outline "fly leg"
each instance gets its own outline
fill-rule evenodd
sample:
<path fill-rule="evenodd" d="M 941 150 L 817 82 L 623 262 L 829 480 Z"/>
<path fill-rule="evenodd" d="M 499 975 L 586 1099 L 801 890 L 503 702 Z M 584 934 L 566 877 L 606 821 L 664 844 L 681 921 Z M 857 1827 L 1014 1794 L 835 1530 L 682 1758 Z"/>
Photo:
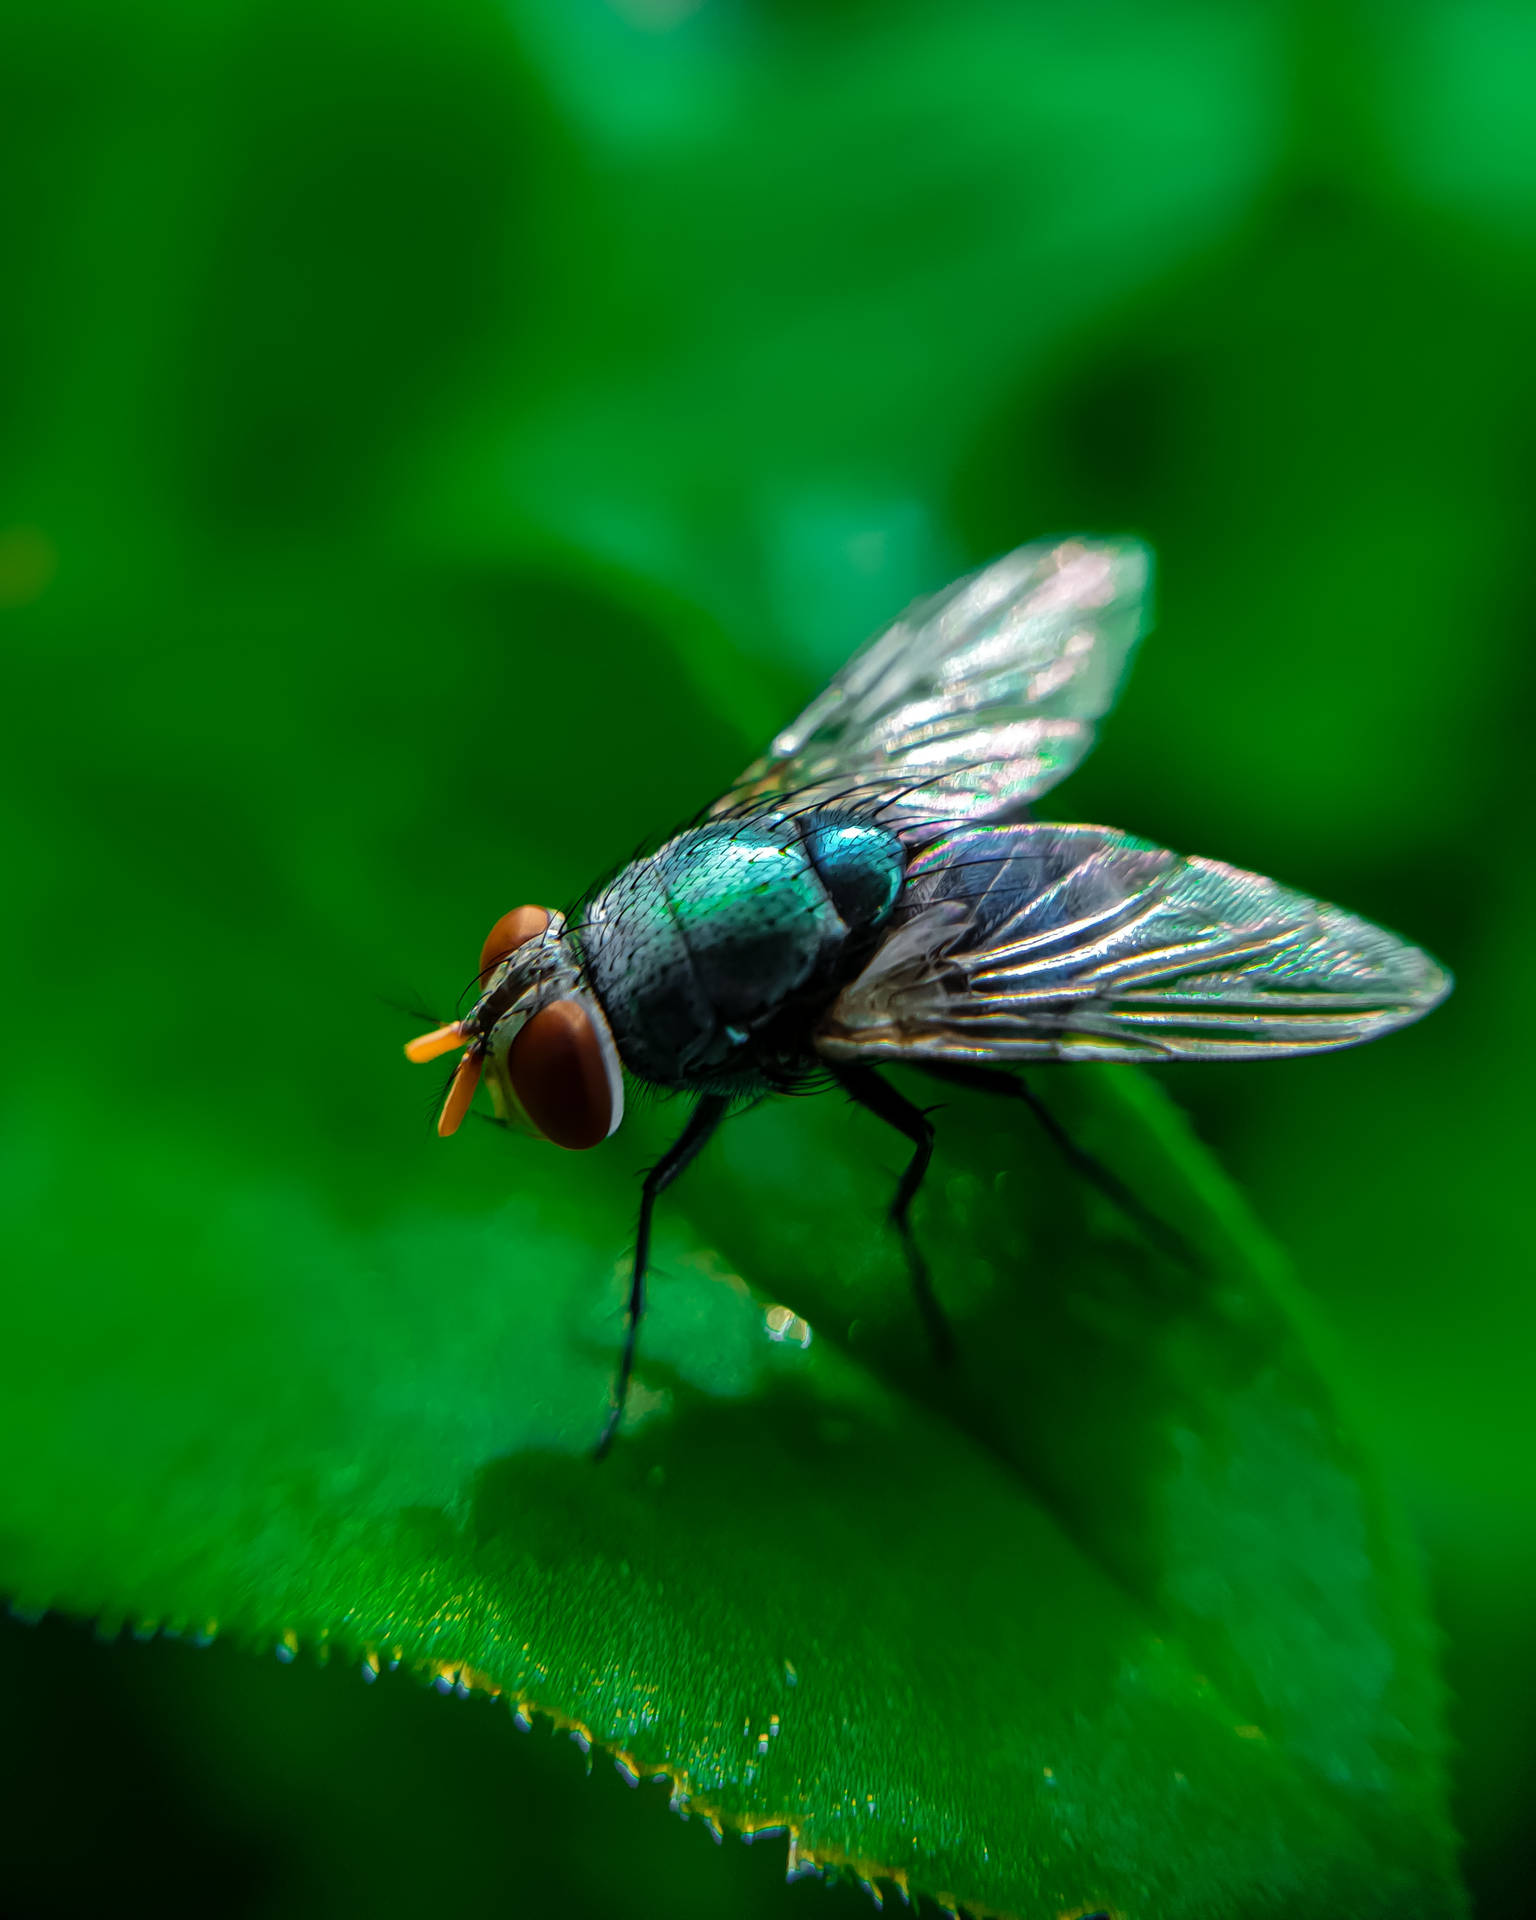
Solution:
<path fill-rule="evenodd" d="M 593 1456 L 600 1460 L 610 1448 L 624 1409 L 635 1358 L 639 1325 L 644 1311 L 652 1213 L 657 1196 L 677 1178 L 705 1146 L 727 1112 L 729 1101 L 725 1096 L 705 1095 L 699 1099 L 681 1135 L 644 1177 L 627 1314 L 626 1332 L 610 1412 Z"/>
<path fill-rule="evenodd" d="M 935 1363 L 948 1364 L 954 1359 L 954 1335 L 934 1293 L 928 1266 L 914 1235 L 909 1218 L 909 1210 L 926 1174 L 931 1158 L 934 1129 L 926 1113 L 903 1096 L 873 1070 L 859 1065 L 835 1068 L 835 1077 L 849 1097 L 905 1136 L 914 1149 L 900 1181 L 888 1216 L 901 1238 L 919 1311 L 926 1327 Z"/>
<path fill-rule="evenodd" d="M 1160 1251 L 1192 1272 L 1198 1269 L 1198 1260 L 1182 1236 L 1160 1219 L 1101 1161 L 1078 1144 L 1024 1080 L 1004 1069 L 960 1063 L 923 1062 L 922 1069 L 926 1074 L 951 1084 L 1023 1102 L 1074 1171 L 1098 1189 Z"/>

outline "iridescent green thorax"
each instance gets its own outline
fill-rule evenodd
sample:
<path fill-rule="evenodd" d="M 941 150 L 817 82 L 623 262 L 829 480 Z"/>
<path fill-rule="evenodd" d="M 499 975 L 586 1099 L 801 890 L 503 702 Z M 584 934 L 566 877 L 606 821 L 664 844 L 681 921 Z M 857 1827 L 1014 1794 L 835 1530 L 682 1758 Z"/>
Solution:
<path fill-rule="evenodd" d="M 800 816 L 769 814 L 745 820 L 721 820 L 688 830 L 629 867 L 588 899 L 571 920 L 591 984 L 604 1005 L 624 1064 L 642 1078 L 674 1087 L 750 1083 L 797 1048 L 796 1020 L 802 1017 L 805 1052 L 815 1015 L 866 954 L 862 937 L 880 928 L 897 900 L 905 868 L 905 851 L 896 836 L 865 818 L 822 809 Z"/>

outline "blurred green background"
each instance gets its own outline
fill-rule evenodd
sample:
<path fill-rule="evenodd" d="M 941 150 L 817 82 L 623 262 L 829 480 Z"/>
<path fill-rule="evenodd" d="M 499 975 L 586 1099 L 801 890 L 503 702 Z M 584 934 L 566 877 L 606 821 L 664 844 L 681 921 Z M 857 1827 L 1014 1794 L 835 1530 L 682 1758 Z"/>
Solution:
<path fill-rule="evenodd" d="M 1028 536 L 1078 528 L 1141 531 L 1161 557 L 1159 621 L 1098 754 L 1051 808 L 1267 871 L 1412 933 L 1458 971 L 1457 996 L 1412 1036 L 1332 1058 L 1166 1075 L 1331 1320 L 1361 1414 L 1422 1540 L 1444 1639 L 1468 1875 L 1483 1915 L 1522 1910 L 1536 1713 L 1536 1467 L 1526 973 L 1536 922 L 1525 817 L 1535 705 L 1529 512 L 1536 472 L 1536 12 L 1527 4 L 914 4 L 896 0 L 142 1 L 4 0 L 0 33 L 0 660 L 5 681 L 10 1092 L 1 1183 L 22 1199 L 49 1151 L 99 1151 L 149 1113 L 202 1132 L 231 1160 L 352 1170 L 414 1130 L 428 1181 L 423 1089 L 394 1068 L 403 1027 L 379 995 L 450 1005 L 490 920 L 520 899 L 557 899 L 718 789 L 857 640 L 909 598 Z M 714 1847 L 568 1748 L 406 1685 L 163 1645 L 107 1644 L 56 1621 L 0 1634 L 7 1713 L 3 1909 L 28 1916 L 85 1912 L 130 1897 L 249 1915 L 542 1910 L 692 1914 L 863 1911 L 857 1891 L 782 1888 L 782 1844 Z"/>

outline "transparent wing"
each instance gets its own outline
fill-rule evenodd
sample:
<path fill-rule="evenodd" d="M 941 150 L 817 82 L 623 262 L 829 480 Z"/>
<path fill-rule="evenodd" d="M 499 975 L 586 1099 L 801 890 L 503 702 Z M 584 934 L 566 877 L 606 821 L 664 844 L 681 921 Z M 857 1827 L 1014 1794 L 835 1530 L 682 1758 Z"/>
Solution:
<path fill-rule="evenodd" d="M 1111 829 L 1043 823 L 951 833 L 912 862 L 893 930 L 865 970 L 837 999 L 815 1037 L 820 1052 L 836 1060 L 1135 1060 L 1272 1056 L 1351 1046 L 1424 1015 L 1450 991 L 1451 976 L 1425 953 L 1377 926 L 1264 878 L 1207 859 L 1186 859 Z"/>
<path fill-rule="evenodd" d="M 865 646 L 715 807 L 716 814 L 757 807 L 774 795 L 794 793 L 813 805 L 845 793 L 884 809 L 882 816 L 913 840 L 955 824 L 1016 814 L 1074 768 L 1093 744 L 1094 724 L 1110 707 L 1145 621 L 1151 565 L 1148 550 L 1133 541 L 1076 538 L 1027 545 L 915 605 Z"/>

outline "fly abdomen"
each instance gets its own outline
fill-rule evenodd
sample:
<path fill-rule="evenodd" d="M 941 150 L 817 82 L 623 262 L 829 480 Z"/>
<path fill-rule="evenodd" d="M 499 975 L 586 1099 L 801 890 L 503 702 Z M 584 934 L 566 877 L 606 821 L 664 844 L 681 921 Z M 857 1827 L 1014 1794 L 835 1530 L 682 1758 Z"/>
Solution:
<path fill-rule="evenodd" d="M 590 980 L 605 1009 L 622 1059 L 637 1076 L 668 1085 L 718 1085 L 724 1079 L 751 1079 L 771 1028 L 774 1054 L 784 1051 L 786 1018 L 804 1004 L 807 1044 L 815 1013 L 846 972 L 850 945 L 888 916 L 901 883 L 905 857 L 899 840 L 867 822 L 820 811 L 799 818 L 772 814 L 712 822 L 680 834 L 594 894 L 577 917 L 576 930 Z"/>

